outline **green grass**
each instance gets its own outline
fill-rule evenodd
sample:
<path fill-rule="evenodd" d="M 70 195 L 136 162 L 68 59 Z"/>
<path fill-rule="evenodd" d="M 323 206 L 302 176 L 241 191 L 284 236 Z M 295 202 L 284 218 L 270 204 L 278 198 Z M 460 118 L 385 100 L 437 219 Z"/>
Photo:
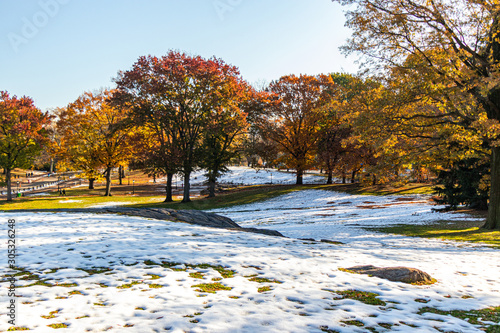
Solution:
<path fill-rule="evenodd" d="M 204 277 L 205 276 L 201 273 L 197 272 L 191 272 L 193 273 L 189 273 L 189 277 L 197 279 L 203 279 Z"/>
<path fill-rule="evenodd" d="M 365 326 L 361 321 L 355 320 L 349 320 L 345 321 L 342 321 L 340 322 L 350 326 L 364 327 Z"/>
<path fill-rule="evenodd" d="M 63 323 L 58 323 L 56 324 L 51 324 L 46 326 L 53 328 L 54 329 L 66 328 L 69 326 Z"/>
<path fill-rule="evenodd" d="M 267 278 L 257 277 L 253 277 L 248 280 L 251 281 L 261 283 L 273 283 L 282 284 L 282 282 L 277 280 L 272 280 Z"/>
<path fill-rule="evenodd" d="M 216 291 L 223 290 L 231 290 L 232 288 L 217 282 L 218 283 L 209 283 L 194 285 L 190 287 L 195 288 L 199 288 L 194 291 L 202 292 L 211 293 L 216 293 Z"/>
<path fill-rule="evenodd" d="M 496 247 L 500 247 L 500 231 L 494 231 L 479 228 L 484 222 L 456 221 L 438 221 L 434 223 L 426 225 L 405 225 L 403 224 L 385 227 L 373 228 L 369 228 L 369 230 L 378 232 L 398 234 L 413 237 L 434 238 L 457 241 L 461 241 L 475 243 L 485 243 Z"/>
<path fill-rule="evenodd" d="M 500 322 L 500 307 L 495 307 L 478 310 L 461 311 L 461 310 L 444 311 L 433 308 L 428 307 L 424 307 L 419 310 L 418 314 L 431 313 L 437 314 L 445 316 L 451 315 L 452 316 L 463 320 L 467 319 L 468 322 L 474 325 L 480 325 L 485 326 L 484 321 L 496 322 L 496 323 Z M 493 329 L 491 332 L 495 332 Z M 498 329 L 498 326 L 495 327 Z"/>
<path fill-rule="evenodd" d="M 138 281 L 133 281 L 130 283 L 121 285 L 116 288 L 121 289 L 125 289 L 132 288 L 132 286 L 137 285 L 142 283 Z"/>
<path fill-rule="evenodd" d="M 41 315 L 42 318 L 47 319 L 51 319 L 56 317 L 55 315 L 59 313 L 61 311 L 57 310 L 54 310 L 56 311 L 52 311 L 48 314 L 50 315 Z"/>
<path fill-rule="evenodd" d="M 30 330 L 29 328 L 25 327 L 11 327 L 6 331 L 25 331 Z"/>
<path fill-rule="evenodd" d="M 163 288 L 163 285 L 157 284 L 149 284 L 149 286 L 148 284 L 149 288 L 156 289 Z"/>
<path fill-rule="evenodd" d="M 76 287 L 79 285 L 76 283 L 57 283 L 53 286 L 64 287 Z"/>
<path fill-rule="evenodd" d="M 268 292 L 266 291 L 270 291 L 273 289 L 269 286 L 262 286 L 264 287 L 259 287 L 258 290 L 259 293 Z"/>
<path fill-rule="evenodd" d="M 32 210 L 55 209 L 64 209 L 87 208 L 91 206 L 111 202 L 127 203 L 129 205 L 141 205 L 154 203 L 163 201 L 164 198 L 157 196 L 147 196 L 143 197 L 127 196 L 114 196 L 110 197 L 98 196 L 69 196 L 53 198 L 54 197 L 30 198 L 22 198 L 16 199 L 12 202 L 0 201 L 0 210 Z"/>
<path fill-rule="evenodd" d="M 369 305 L 376 305 L 385 306 L 387 303 L 377 298 L 379 295 L 375 293 L 367 292 L 356 290 L 350 290 L 338 291 L 326 290 L 340 296 L 338 299 L 349 299 L 356 300 Z"/>

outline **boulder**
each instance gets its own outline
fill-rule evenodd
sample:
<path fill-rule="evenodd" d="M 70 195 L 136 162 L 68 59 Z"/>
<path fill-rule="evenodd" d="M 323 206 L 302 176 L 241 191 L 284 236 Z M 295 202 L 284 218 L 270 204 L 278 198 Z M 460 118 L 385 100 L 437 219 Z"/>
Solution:
<path fill-rule="evenodd" d="M 282 234 L 275 230 L 251 228 L 243 228 L 229 218 L 217 214 L 194 210 L 177 210 L 166 208 L 143 208 L 121 207 L 106 207 L 104 208 L 88 208 L 66 209 L 58 209 L 44 210 L 46 211 L 76 213 L 90 213 L 113 214 L 118 214 L 148 218 L 176 222 L 180 222 L 208 227 L 215 228 L 221 228 L 239 231 L 255 233 L 273 236 L 285 237 Z"/>
<path fill-rule="evenodd" d="M 365 274 L 393 281 L 408 283 L 413 284 L 432 284 L 437 281 L 434 279 L 427 273 L 415 268 L 403 267 L 378 267 L 370 265 L 366 265 L 364 266 L 356 266 L 344 269 L 346 271 L 361 274 Z"/>

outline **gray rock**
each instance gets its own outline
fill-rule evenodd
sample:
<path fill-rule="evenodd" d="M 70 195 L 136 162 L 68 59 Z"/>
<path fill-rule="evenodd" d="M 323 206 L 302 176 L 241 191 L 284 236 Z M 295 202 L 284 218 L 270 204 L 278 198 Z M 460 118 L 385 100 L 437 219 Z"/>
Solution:
<path fill-rule="evenodd" d="M 389 280 L 414 284 L 432 284 L 436 282 L 430 275 L 418 269 L 405 267 L 377 267 L 370 265 L 366 265 L 364 266 L 357 266 L 346 268 L 347 271 L 351 271 L 355 273 L 361 274 L 365 274 Z"/>
<path fill-rule="evenodd" d="M 262 234 L 266 235 L 284 237 L 282 234 L 274 230 L 251 228 L 243 228 L 229 218 L 217 214 L 194 210 L 177 210 L 165 208 L 141 208 L 119 207 L 107 207 L 105 208 L 88 208 L 66 209 L 36 210 L 27 210 L 30 211 L 47 211 L 56 212 L 79 213 L 92 213 L 115 214 L 120 214 L 130 216 L 134 216 L 176 222 L 180 222 L 214 228 L 221 228 L 246 232 Z"/>

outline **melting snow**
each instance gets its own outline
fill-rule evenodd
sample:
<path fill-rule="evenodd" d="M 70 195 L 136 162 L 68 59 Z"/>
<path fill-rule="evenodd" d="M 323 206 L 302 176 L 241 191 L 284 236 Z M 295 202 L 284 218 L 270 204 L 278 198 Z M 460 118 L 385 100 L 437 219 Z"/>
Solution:
<path fill-rule="evenodd" d="M 232 218 L 241 225 L 275 229 L 291 238 L 282 238 L 116 215 L 25 213 L 0 213 L 1 220 L 15 218 L 19 257 L 17 263 L 54 287 L 36 285 L 17 289 L 18 326 L 27 326 L 34 332 L 52 331 L 47 324 L 66 323 L 65 332 L 103 331 L 116 332 L 151 332 L 168 330 L 173 332 L 319 332 L 325 328 L 342 332 L 369 332 L 362 327 L 347 325 L 342 322 L 356 320 L 383 332 L 381 325 L 393 325 L 390 330 L 396 332 L 435 332 L 439 331 L 481 332 L 477 327 L 461 319 L 429 313 L 418 314 L 420 308 L 432 307 L 444 310 L 459 309 L 468 310 L 500 305 L 500 264 L 499 249 L 479 245 L 374 233 L 361 227 L 406 223 L 417 224 L 446 219 L 466 219 L 464 215 L 432 212 L 426 196 L 414 196 L 403 200 L 396 196 L 355 196 L 342 193 L 309 190 L 293 193 L 264 202 L 214 211 Z M 430 286 L 417 286 L 343 272 L 337 269 L 362 264 L 385 266 L 408 266 L 423 269 L 439 281 Z M 377 293 L 386 305 L 369 305 L 350 299 L 339 300 L 330 290 L 344 290 L 353 289 Z M 199 292 L 192 285 L 219 282 L 233 289 L 219 291 L 215 294 Z M 208 266 L 194 267 L 201 263 L 223 266 L 236 272 L 233 277 L 222 278 L 218 271 Z M 297 238 L 329 239 L 346 243 L 342 245 L 306 242 Z M 8 304 L 7 283 L 4 279 L 0 284 L 2 304 Z M 188 269 L 184 271 L 150 264 L 163 262 L 186 264 L 172 267 Z M 2 223 L 2 252 L 6 254 L 7 224 Z M 0 330 L 7 330 L 9 326 L 4 308 L 0 316 Z M 283 283 L 249 281 L 252 275 Z M 28 286 L 36 280 L 23 280 L 18 276 L 18 286 Z M 109 271 L 88 271 L 93 267 L 107 267 Z M 203 279 L 196 279 L 188 273 L 203 273 Z M 271 286 L 271 291 L 259 292 L 258 287 Z M 2 271 L 6 272 L 6 260 L 2 260 Z"/>

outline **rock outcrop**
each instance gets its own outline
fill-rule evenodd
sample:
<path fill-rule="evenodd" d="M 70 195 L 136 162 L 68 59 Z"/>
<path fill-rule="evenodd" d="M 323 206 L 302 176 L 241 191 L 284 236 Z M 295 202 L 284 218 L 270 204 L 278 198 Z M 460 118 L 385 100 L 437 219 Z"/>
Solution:
<path fill-rule="evenodd" d="M 251 228 L 243 228 L 229 218 L 212 213 L 194 210 L 177 210 L 165 208 L 140 208 L 118 207 L 107 207 L 103 208 L 90 208 L 68 209 L 34 210 L 35 211 L 47 211 L 56 212 L 79 213 L 118 214 L 131 216 L 135 216 L 175 222 L 180 222 L 214 228 L 221 228 L 239 231 L 255 233 L 273 236 L 285 237 L 282 234 L 274 230 Z"/>
<path fill-rule="evenodd" d="M 372 276 L 374 276 L 392 281 L 395 281 L 413 284 L 432 284 L 437 281 L 428 274 L 418 269 L 405 267 L 378 267 L 370 265 L 366 265 L 364 266 L 356 266 L 344 269 L 342 270 L 346 271 L 361 274 L 366 274 Z"/>

